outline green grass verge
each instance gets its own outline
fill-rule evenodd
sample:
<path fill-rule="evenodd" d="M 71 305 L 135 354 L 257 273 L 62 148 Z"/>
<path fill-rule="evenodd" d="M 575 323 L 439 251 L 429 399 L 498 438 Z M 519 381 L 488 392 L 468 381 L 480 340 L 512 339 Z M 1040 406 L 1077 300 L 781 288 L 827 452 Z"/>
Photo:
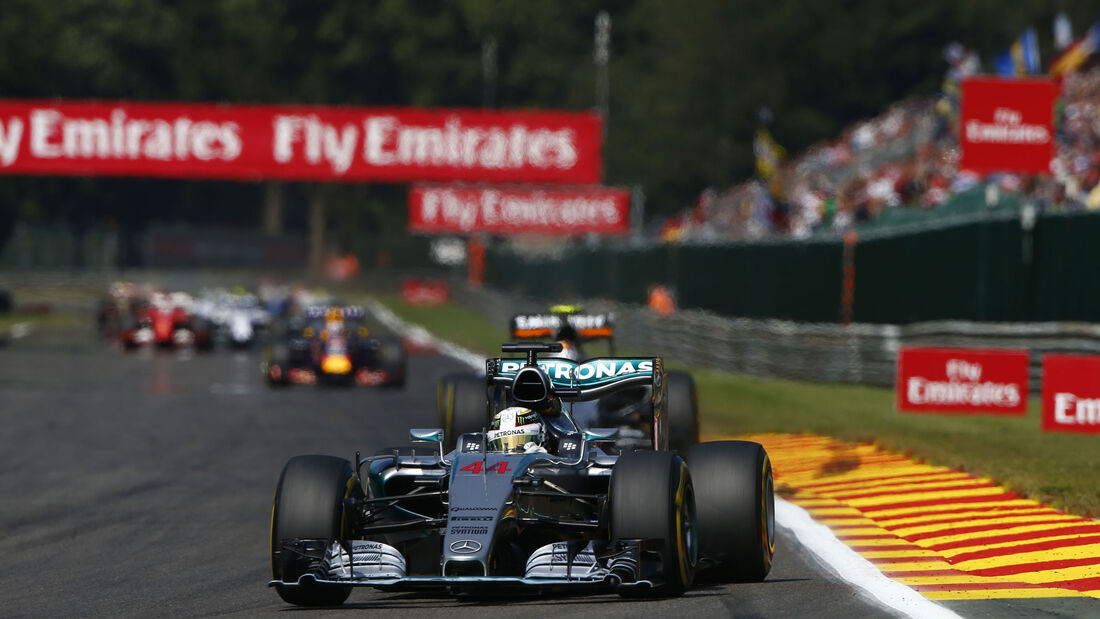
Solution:
<path fill-rule="evenodd" d="M 88 318 L 75 313 L 67 312 L 60 313 L 28 314 L 14 313 L 0 316 L 0 333 L 5 333 L 14 325 L 21 323 L 29 323 L 35 328 L 71 327 L 80 326 L 86 326 Z"/>
<path fill-rule="evenodd" d="M 1074 514 L 1095 517 L 1100 514 L 1100 436 L 1044 433 L 1040 430 L 1038 403 L 1033 400 L 1025 417 L 1003 417 L 974 415 L 903 414 L 895 411 L 893 389 L 758 378 L 710 370 L 692 369 L 698 388 L 703 433 L 738 434 L 765 432 L 813 433 L 852 441 L 871 442 L 887 450 L 904 453 L 927 463 L 949 466 L 992 479 L 1012 491 Z M 453 303 L 431 308 L 408 306 L 395 294 L 377 298 L 403 319 L 422 326 L 437 336 L 484 354 L 493 354 L 507 335 L 506 326 L 489 324 L 481 314 Z"/>

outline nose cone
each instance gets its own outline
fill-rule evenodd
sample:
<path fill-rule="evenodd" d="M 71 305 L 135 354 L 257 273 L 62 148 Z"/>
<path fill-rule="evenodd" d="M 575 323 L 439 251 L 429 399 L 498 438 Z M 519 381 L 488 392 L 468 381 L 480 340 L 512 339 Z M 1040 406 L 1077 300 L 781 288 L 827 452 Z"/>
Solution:
<path fill-rule="evenodd" d="M 336 355 L 327 355 L 322 359 L 321 369 L 324 374 L 345 375 L 350 373 L 352 369 L 352 364 L 348 355 L 338 354 Z"/>

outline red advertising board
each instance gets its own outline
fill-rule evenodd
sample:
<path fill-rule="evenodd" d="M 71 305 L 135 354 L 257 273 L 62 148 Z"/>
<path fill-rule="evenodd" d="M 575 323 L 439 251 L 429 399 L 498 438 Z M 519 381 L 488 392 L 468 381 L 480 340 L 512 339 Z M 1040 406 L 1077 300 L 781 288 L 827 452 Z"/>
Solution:
<path fill-rule="evenodd" d="M 403 299 L 408 305 L 427 306 L 436 306 L 446 303 L 449 298 L 449 284 L 444 280 L 426 280 L 409 278 L 404 280 L 401 285 L 401 291 Z"/>
<path fill-rule="evenodd" d="M 273 179 L 335 181 L 454 181 L 595 183 L 601 179 L 602 120 L 594 113 L 529 111 L 491 112 L 472 110 L 306 106 L 258 106 L 170 103 L 15 101 L 0 101 L 0 174 L 153 176 L 244 180 Z"/>
<path fill-rule="evenodd" d="M 948 348 L 919 348 L 908 347 L 900 349 L 897 367 L 896 400 L 898 410 L 918 412 L 926 411 L 974 413 L 1025 414 L 1028 394 L 1028 353 L 1024 350 L 1004 350 Z"/>
<path fill-rule="evenodd" d="M 960 134 L 962 155 L 960 169 L 981 173 L 1000 171 L 1014 171 L 1036 173 L 1048 173 L 1055 153 L 1053 122 L 1054 104 L 1057 92 L 1054 82 L 1040 79 L 1002 79 L 982 77 L 965 79 L 962 84 Z"/>
<path fill-rule="evenodd" d="M 420 186 L 411 187 L 409 195 L 409 228 L 411 232 L 464 234 L 468 233 L 566 235 L 585 233 L 622 234 L 629 231 L 630 190 L 618 188 L 594 187 L 451 186 Z"/>
<path fill-rule="evenodd" d="M 1064 355 L 1044 355 L 1043 360 L 1042 408 L 1042 431 L 1100 434 L 1100 356 Z"/>

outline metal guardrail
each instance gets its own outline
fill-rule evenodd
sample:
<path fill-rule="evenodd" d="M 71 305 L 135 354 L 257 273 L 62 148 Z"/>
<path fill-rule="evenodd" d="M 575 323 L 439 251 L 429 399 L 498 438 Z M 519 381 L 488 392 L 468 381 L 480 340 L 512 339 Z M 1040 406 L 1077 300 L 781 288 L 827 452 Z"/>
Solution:
<path fill-rule="evenodd" d="M 1038 323 L 985 323 L 966 321 L 939 321 L 900 325 L 803 323 L 777 320 L 758 320 L 723 317 L 706 312 L 687 310 L 662 318 L 645 307 L 596 300 L 584 304 L 589 311 L 609 311 L 615 315 L 616 340 L 625 346 L 660 355 L 673 362 L 756 376 L 825 382 L 891 386 L 895 384 L 897 351 L 903 346 L 918 346 L 1028 349 L 1031 361 L 1031 390 L 1039 392 L 1042 356 L 1047 353 L 1100 354 L 1100 324 L 1060 322 Z M 526 311 L 544 311 L 549 302 L 519 298 L 491 289 L 474 289 L 456 282 L 451 289 L 456 302 L 481 312 L 488 320 L 504 328 L 513 314 Z"/>

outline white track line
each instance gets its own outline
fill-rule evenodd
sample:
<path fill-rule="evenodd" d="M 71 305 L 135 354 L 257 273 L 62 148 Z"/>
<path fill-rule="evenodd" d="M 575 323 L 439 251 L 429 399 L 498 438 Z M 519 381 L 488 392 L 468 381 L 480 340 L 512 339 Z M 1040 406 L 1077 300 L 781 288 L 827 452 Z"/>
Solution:
<path fill-rule="evenodd" d="M 922 596 L 911 588 L 886 577 L 870 562 L 839 540 L 829 528 L 814 521 L 807 511 L 779 497 L 775 497 L 776 522 L 791 531 L 800 543 L 804 546 L 825 566 L 842 579 L 884 605 L 904 616 L 918 618 L 959 618 L 956 613 Z M 388 328 L 418 344 L 433 347 L 476 370 L 484 369 L 484 356 L 436 337 L 421 326 L 407 323 L 378 301 L 372 301 L 368 307 L 376 319 Z"/>
<path fill-rule="evenodd" d="M 12 339 L 19 339 L 30 335 L 33 330 L 33 323 L 29 322 L 20 322 L 12 325 L 10 329 L 10 332 Z"/>
<path fill-rule="evenodd" d="M 959 618 L 956 613 L 922 596 L 911 588 L 888 578 L 871 563 L 837 538 L 829 528 L 813 520 L 805 509 L 777 497 L 775 497 L 776 521 L 794 534 L 798 541 L 839 577 L 870 595 L 881 603 L 907 616 L 917 618 Z"/>
<path fill-rule="evenodd" d="M 437 338 L 421 326 L 407 323 L 396 315 L 381 303 L 375 300 L 368 303 L 368 308 L 378 321 L 396 333 L 419 345 L 428 346 L 436 348 L 445 354 L 470 366 L 473 370 L 484 370 L 486 357 L 447 341 Z"/>

